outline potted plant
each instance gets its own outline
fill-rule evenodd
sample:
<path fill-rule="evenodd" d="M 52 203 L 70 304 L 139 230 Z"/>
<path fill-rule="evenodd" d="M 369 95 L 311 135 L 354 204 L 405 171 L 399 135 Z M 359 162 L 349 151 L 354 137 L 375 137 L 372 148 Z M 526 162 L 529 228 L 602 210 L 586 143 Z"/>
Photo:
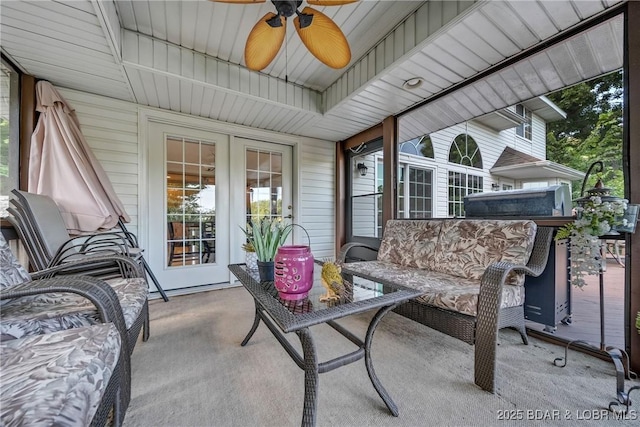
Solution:
<path fill-rule="evenodd" d="M 257 256 L 255 250 L 252 243 L 247 242 L 242 245 L 242 248 L 245 252 L 245 261 L 246 265 L 249 270 L 258 270 L 257 263 Z"/>
<path fill-rule="evenodd" d="M 247 241 L 254 249 L 257 259 L 257 263 L 260 274 L 261 280 L 266 281 L 273 281 L 274 261 L 278 248 L 284 244 L 292 229 L 292 226 L 284 224 L 282 220 L 278 218 L 268 218 L 264 217 L 258 222 L 248 224 L 246 228 L 241 228 L 245 234 Z"/>
<path fill-rule="evenodd" d="M 576 208 L 577 218 L 574 222 L 561 227 L 556 236 L 556 240 L 571 238 L 571 261 L 572 283 L 578 287 L 583 287 L 586 283 L 583 276 L 599 274 L 602 267 L 601 242 L 600 237 L 614 231 L 616 226 L 626 225 L 626 221 L 623 217 L 627 204 L 627 199 L 604 200 L 600 195 L 592 195 L 586 199 Z"/>

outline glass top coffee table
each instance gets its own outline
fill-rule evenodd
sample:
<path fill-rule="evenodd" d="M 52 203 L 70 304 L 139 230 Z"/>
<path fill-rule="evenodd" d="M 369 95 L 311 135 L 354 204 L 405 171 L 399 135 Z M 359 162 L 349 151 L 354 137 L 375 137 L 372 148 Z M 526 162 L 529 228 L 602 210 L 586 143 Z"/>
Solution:
<path fill-rule="evenodd" d="M 342 276 L 354 285 L 348 287 L 339 300 L 333 300 L 322 302 L 320 297 L 326 294 L 326 290 L 320 282 L 321 262 L 316 261 L 314 272 L 314 284 L 307 298 L 295 301 L 281 299 L 272 282 L 260 282 L 258 272 L 248 270 L 245 264 L 234 264 L 227 266 L 254 298 L 255 308 L 255 316 L 253 325 L 241 345 L 246 345 L 259 325 L 260 321 L 264 323 L 298 366 L 305 371 L 305 390 L 302 426 L 315 426 L 319 375 L 364 358 L 367 371 L 372 384 L 394 417 L 398 415 L 397 407 L 377 377 L 373 367 L 370 351 L 374 331 L 383 316 L 398 305 L 420 295 L 420 291 L 383 282 L 372 282 L 354 275 L 345 274 L 347 263 Z M 323 323 L 330 326 L 359 348 L 352 352 L 324 362 L 318 361 L 313 338 L 309 327 Z M 379 309 L 370 322 L 364 341 L 334 321 L 334 320 L 373 309 Z M 298 352 L 283 335 L 294 331 L 298 336 L 302 345 L 303 355 Z"/>

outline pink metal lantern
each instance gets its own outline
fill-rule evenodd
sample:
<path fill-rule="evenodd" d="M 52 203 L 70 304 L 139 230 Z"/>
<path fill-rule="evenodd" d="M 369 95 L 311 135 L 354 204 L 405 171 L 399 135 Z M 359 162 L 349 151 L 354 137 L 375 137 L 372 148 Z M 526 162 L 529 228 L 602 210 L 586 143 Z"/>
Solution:
<path fill-rule="evenodd" d="M 314 259 L 309 246 L 299 245 L 284 245 L 279 248 L 275 257 L 274 284 L 279 293 L 280 297 L 285 300 L 298 300 L 306 298 L 313 284 L 313 277 Z"/>

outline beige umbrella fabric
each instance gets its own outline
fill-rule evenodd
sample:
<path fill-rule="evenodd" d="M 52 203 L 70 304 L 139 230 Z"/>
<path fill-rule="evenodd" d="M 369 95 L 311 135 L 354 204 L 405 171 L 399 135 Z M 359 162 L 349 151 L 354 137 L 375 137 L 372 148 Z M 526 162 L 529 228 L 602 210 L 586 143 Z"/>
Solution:
<path fill-rule="evenodd" d="M 36 109 L 40 114 L 36 128 L 32 136 L 30 152 L 28 192 L 47 195 L 57 202 L 70 234 L 78 234 L 113 228 L 117 226 L 119 217 L 125 222 L 131 222 L 108 177 L 83 136 L 75 111 L 48 81 L 39 81 L 36 86 L 37 105 Z"/>

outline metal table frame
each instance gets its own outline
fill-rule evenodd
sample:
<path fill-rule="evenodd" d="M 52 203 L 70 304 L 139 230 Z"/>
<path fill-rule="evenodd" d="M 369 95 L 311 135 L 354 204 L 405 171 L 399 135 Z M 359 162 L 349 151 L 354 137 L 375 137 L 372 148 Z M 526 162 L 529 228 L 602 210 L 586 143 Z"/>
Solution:
<path fill-rule="evenodd" d="M 262 321 L 297 365 L 305 372 L 305 390 L 302 426 L 314 426 L 316 422 L 317 400 L 319 381 L 319 374 L 331 371 L 364 358 L 366 367 L 370 380 L 392 415 L 398 416 L 398 408 L 378 378 L 374 369 L 370 350 L 374 332 L 381 319 L 390 311 L 400 304 L 421 294 L 418 290 L 402 287 L 388 283 L 380 282 L 397 290 L 396 291 L 366 300 L 345 303 L 308 313 L 294 314 L 285 307 L 269 290 L 274 290 L 272 282 L 259 282 L 244 268 L 244 264 L 233 264 L 228 267 L 254 298 L 255 308 L 255 316 L 253 324 L 249 332 L 242 342 L 242 346 L 247 344 Z M 357 350 L 324 362 L 318 362 L 315 343 L 309 326 L 326 323 L 357 346 Z M 364 341 L 334 321 L 340 318 L 370 310 L 379 308 L 368 327 Z M 302 344 L 303 356 L 298 352 L 283 335 L 294 331 Z"/>

